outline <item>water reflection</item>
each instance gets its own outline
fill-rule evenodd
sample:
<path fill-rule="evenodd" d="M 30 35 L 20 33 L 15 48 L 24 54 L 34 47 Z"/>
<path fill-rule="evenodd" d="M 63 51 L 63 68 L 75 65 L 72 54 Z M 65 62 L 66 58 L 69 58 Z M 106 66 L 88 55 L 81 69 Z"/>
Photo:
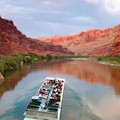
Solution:
<path fill-rule="evenodd" d="M 26 106 L 39 87 L 42 82 L 42 81 L 46 76 L 61 77 L 62 77 L 66 79 L 65 92 L 63 103 L 63 108 L 62 113 L 61 120 L 112 120 L 120 120 L 120 113 L 119 115 L 120 107 L 120 72 L 120 68 L 117 68 L 99 64 L 95 62 L 93 62 L 89 60 L 59 60 L 57 61 L 48 61 L 50 62 L 43 61 L 36 64 L 30 67 L 30 66 L 15 72 L 8 77 L 2 86 L 0 86 L 0 119 L 5 120 L 22 120 L 24 116 L 23 115 Z"/>
<path fill-rule="evenodd" d="M 18 83 L 18 82 L 22 80 L 22 78 L 26 76 L 30 71 L 30 67 L 28 66 L 25 67 L 16 71 L 14 71 L 9 74 L 8 75 L 4 82 L 0 87 L 0 98 L 4 93 L 4 92 L 8 91 L 13 90 Z"/>
<path fill-rule="evenodd" d="M 115 91 L 116 95 L 120 95 L 120 68 L 108 66 L 108 65 L 99 64 L 95 62 L 88 60 L 75 60 L 77 61 L 72 61 L 66 62 L 59 64 L 54 65 L 56 64 L 53 65 L 55 66 L 48 66 L 50 67 L 46 68 L 54 73 L 62 73 L 72 75 L 76 77 L 81 80 L 83 80 L 92 84 L 93 83 L 98 83 L 109 86 L 113 87 L 113 88 Z"/>

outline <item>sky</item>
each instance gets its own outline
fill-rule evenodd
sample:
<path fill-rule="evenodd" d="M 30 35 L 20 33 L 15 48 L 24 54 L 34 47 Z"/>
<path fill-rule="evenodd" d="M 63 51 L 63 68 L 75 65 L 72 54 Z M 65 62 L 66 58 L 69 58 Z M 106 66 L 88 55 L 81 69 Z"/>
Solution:
<path fill-rule="evenodd" d="M 14 23 L 21 32 L 29 37 L 35 38 L 40 37 L 49 36 L 53 36 L 70 35 L 75 34 L 92 29 L 103 29 L 114 26 L 120 24 L 120 0 L 0 0 L 0 16 L 6 19 L 12 19 Z"/>

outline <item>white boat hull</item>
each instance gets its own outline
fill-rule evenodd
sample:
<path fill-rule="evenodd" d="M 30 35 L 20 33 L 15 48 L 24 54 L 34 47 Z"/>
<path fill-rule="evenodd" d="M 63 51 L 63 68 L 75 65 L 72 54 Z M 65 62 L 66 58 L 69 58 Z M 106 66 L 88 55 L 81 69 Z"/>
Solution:
<path fill-rule="evenodd" d="M 49 109 L 45 108 L 47 109 L 44 109 L 40 107 L 39 108 L 38 110 L 30 109 L 28 107 L 25 113 L 25 117 L 24 120 L 60 120 L 61 115 L 61 111 L 63 98 L 64 91 L 65 79 L 57 78 L 52 78 L 48 77 L 50 78 L 46 78 L 46 80 L 55 80 L 55 83 L 57 81 L 62 83 L 62 88 L 61 92 L 60 97 L 59 105 L 56 111 L 55 112 L 53 111 L 49 111 Z M 51 97 L 53 93 L 50 92 L 48 96 L 48 100 L 47 98 L 48 101 Z M 33 97 L 33 99 L 39 99 L 37 97 Z M 55 90 L 53 89 L 53 87 L 51 91 Z M 44 84 L 43 82 L 42 87 Z M 41 89 L 40 87 L 39 91 Z M 53 86 L 54 88 L 54 83 Z"/>

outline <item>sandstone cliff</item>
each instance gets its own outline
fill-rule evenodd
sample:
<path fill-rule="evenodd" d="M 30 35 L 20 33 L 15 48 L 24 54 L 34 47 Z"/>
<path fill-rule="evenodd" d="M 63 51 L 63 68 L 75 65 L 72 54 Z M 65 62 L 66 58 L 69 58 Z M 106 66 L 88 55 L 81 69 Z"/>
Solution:
<path fill-rule="evenodd" d="M 82 32 L 78 34 L 70 36 L 58 36 L 42 38 L 39 38 L 37 39 L 45 42 L 49 42 L 52 43 L 56 45 L 61 45 L 68 48 L 68 49 L 77 54 L 93 56 L 97 56 L 114 55 L 120 54 L 120 25 L 115 26 L 115 27 L 102 30 L 95 30 L 97 29 L 86 31 L 88 32 Z"/>
<path fill-rule="evenodd" d="M 0 55 L 8 55 L 14 53 L 24 53 L 33 52 L 39 54 L 46 54 L 50 53 L 51 54 L 63 55 L 74 54 L 66 48 L 64 48 L 60 45 L 54 45 L 50 43 L 47 43 L 32 39 L 27 37 L 18 30 L 11 20 L 7 20 L 0 17 Z"/>
<path fill-rule="evenodd" d="M 115 55 L 120 54 L 120 33 L 118 33 L 115 38 L 114 40 L 114 44 L 113 55 Z"/>

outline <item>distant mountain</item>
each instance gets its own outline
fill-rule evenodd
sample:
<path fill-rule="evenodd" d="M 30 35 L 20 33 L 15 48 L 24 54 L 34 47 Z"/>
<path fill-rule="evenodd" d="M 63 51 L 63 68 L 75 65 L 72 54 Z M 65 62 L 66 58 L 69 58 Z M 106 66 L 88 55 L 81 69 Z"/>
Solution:
<path fill-rule="evenodd" d="M 86 32 L 81 32 L 81 33 L 69 36 L 57 36 L 41 38 L 37 38 L 37 39 L 45 42 L 49 42 L 54 44 L 55 45 L 62 45 L 62 46 L 67 48 L 76 54 L 92 56 L 100 56 L 111 55 L 115 55 L 120 54 L 120 25 L 115 26 L 115 27 L 102 30 L 95 30 L 97 29 L 90 30 Z"/>
<path fill-rule="evenodd" d="M 49 54 L 61 55 L 65 55 L 74 54 L 71 51 L 66 48 L 64 48 L 60 45 L 54 45 L 50 43 L 43 42 L 30 38 L 27 37 L 18 30 L 11 20 L 7 20 L 0 17 L 0 55 L 8 55 L 14 53 L 26 53 L 31 52 L 39 54 L 46 54 L 50 53 Z"/>

